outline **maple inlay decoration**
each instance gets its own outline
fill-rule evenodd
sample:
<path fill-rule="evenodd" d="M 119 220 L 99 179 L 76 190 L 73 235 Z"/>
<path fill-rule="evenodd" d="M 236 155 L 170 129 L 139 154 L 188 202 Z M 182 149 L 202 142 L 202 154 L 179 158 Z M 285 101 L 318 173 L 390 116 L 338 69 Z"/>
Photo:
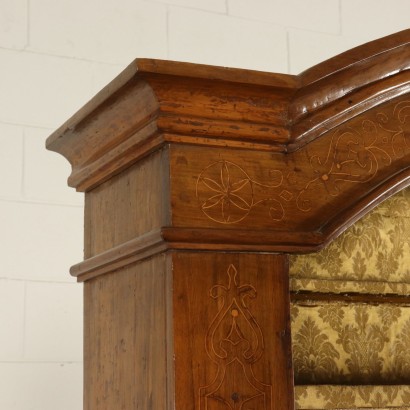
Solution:
<path fill-rule="evenodd" d="M 223 160 L 212 164 L 205 168 L 199 176 L 197 181 L 196 194 L 202 210 L 207 217 L 213 221 L 225 224 L 233 224 L 239 222 L 248 216 L 252 208 L 262 203 L 269 203 L 269 216 L 274 220 L 282 220 L 284 216 L 284 209 L 282 203 L 274 197 L 270 197 L 259 199 L 255 199 L 254 191 L 254 186 L 258 186 L 267 190 L 281 186 L 283 181 L 283 174 L 276 170 L 277 175 L 271 179 L 279 178 L 277 184 L 265 184 L 252 180 L 245 170 L 238 165 L 231 162 Z M 290 192 L 283 190 L 278 196 L 288 201 L 293 197 Z M 272 175 L 275 171 L 271 171 Z"/>
<path fill-rule="evenodd" d="M 409 324 L 408 217 L 402 217 L 409 208 L 410 162 L 410 30 L 406 30 L 349 50 L 297 75 L 279 74 L 149 59 L 137 59 L 79 111 L 48 138 L 46 147 L 65 156 L 73 167 L 67 183 L 85 193 L 84 260 L 71 268 L 71 274 L 84 284 L 84 410 L 273 410 L 357 408 L 407 408 L 409 397 L 408 336 Z"/>
<path fill-rule="evenodd" d="M 271 155 L 269 160 L 263 163 L 264 169 L 249 163 L 249 157 L 243 157 L 239 164 L 225 158 L 207 165 L 198 176 L 195 192 L 199 207 L 207 218 L 220 224 L 239 225 L 244 219 L 249 219 L 249 224 L 268 224 L 273 228 L 298 219 L 296 213 L 304 213 L 315 212 L 317 194 L 330 199 L 350 191 L 354 185 L 368 184 L 386 168 L 395 168 L 395 161 L 401 166 L 401 160 L 409 161 L 410 155 L 410 101 L 404 100 L 394 104 L 389 103 L 383 112 L 379 109 L 370 115 L 361 115 L 331 134 L 326 140 L 319 139 L 289 155 L 285 165 L 280 156 Z M 267 219 L 258 220 L 259 214 L 251 211 L 259 206 L 266 210 Z M 260 180 L 253 176 L 256 172 L 265 178 Z"/>
<path fill-rule="evenodd" d="M 210 297 L 216 300 L 221 298 L 222 304 L 217 315 L 212 322 L 207 332 L 205 346 L 208 357 L 218 365 L 217 377 L 208 385 L 200 388 L 200 409 L 209 410 L 215 408 L 217 403 L 220 409 L 222 403 L 226 409 L 239 409 L 256 408 L 262 410 L 271 410 L 271 385 L 265 384 L 255 378 L 252 365 L 260 359 L 264 349 L 264 343 L 263 332 L 255 318 L 249 310 L 246 302 L 247 298 L 257 298 L 257 292 L 255 288 L 248 284 L 239 285 L 238 280 L 238 272 L 232 263 L 227 270 L 228 280 L 227 286 L 218 284 L 213 286 L 210 291 Z"/>

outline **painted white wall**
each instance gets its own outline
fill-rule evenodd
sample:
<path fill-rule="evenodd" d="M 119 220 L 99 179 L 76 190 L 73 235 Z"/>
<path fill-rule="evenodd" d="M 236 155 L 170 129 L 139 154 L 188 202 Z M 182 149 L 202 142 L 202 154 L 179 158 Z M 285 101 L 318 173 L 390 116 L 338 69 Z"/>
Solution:
<path fill-rule="evenodd" d="M 331 56 L 365 42 L 407 28 L 409 24 L 410 0 L 111 0 L 0 0 L 0 232 L 2 236 L 0 271 L 0 410 L 73 410 L 82 408 L 82 286 L 75 283 L 68 273 L 68 267 L 82 259 L 83 196 L 65 185 L 71 168 L 65 159 L 44 149 L 45 138 L 136 57 L 150 57 L 289 73 L 297 73 Z"/>

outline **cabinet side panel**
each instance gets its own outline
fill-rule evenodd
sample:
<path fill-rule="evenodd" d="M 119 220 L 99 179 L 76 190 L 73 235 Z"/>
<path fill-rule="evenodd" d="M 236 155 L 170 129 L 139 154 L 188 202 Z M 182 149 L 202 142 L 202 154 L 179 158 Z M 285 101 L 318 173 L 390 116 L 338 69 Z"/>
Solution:
<path fill-rule="evenodd" d="M 167 278 L 166 265 L 166 256 L 162 254 L 128 268 L 87 281 L 84 288 L 85 307 L 84 356 L 85 375 L 84 380 L 84 410 L 109 410 L 150 409 L 163 410 L 167 409 L 167 364 L 168 358 L 166 341 L 167 335 L 167 304 L 166 287 Z M 168 372 L 173 373 L 171 368 Z"/>
<path fill-rule="evenodd" d="M 168 147 L 156 152 L 85 194 L 85 259 L 91 257 L 153 230 L 168 225 L 169 213 L 168 187 L 169 183 Z"/>

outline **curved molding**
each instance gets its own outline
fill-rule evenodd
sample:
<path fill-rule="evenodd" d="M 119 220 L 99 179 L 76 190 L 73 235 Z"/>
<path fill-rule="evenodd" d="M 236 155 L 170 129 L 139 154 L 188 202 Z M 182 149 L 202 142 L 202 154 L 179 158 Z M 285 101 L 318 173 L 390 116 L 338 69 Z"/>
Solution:
<path fill-rule="evenodd" d="M 185 228 L 179 228 L 167 227 L 160 230 L 151 232 L 121 244 L 113 248 L 89 258 L 71 267 L 70 274 L 77 278 L 80 283 L 105 274 L 114 272 L 128 266 L 169 250 L 253 252 L 271 252 L 304 253 L 319 251 L 381 202 L 402 189 L 410 185 L 410 168 L 402 174 L 397 175 L 390 181 L 389 188 L 380 187 L 343 214 L 323 227 L 322 232 L 284 231 L 254 230 L 241 230 Z"/>
<path fill-rule="evenodd" d="M 306 252 L 319 249 L 388 196 L 409 185 L 410 165 L 410 29 L 347 51 L 296 76 L 156 60 L 136 59 L 129 67 L 53 134 L 47 139 L 47 147 L 66 156 L 73 168 L 68 184 L 81 191 L 89 191 L 160 148 L 169 151 L 170 191 L 171 224 L 161 230 L 161 240 L 171 249 L 218 249 L 256 251 Z"/>
<path fill-rule="evenodd" d="M 294 151 L 360 113 L 410 91 L 410 30 L 406 30 L 356 48 L 309 69 L 298 76 L 157 60 L 138 59 L 47 139 L 47 147 L 65 156 L 72 164 L 73 172 L 68 184 L 82 191 L 90 189 L 98 184 L 92 174 L 104 169 L 107 178 L 167 142 L 164 134 L 191 144 L 215 146 L 221 145 L 221 140 L 227 146 L 278 152 Z M 134 139 L 132 146 L 125 142 L 128 137 Z M 118 159 L 119 169 L 111 164 Z"/>
<path fill-rule="evenodd" d="M 128 241 L 106 251 L 93 256 L 71 267 L 70 274 L 75 277 L 81 282 L 87 280 L 115 271 L 131 264 L 145 259 L 162 252 L 169 248 L 161 236 L 161 231 L 153 231 L 134 239 Z"/>

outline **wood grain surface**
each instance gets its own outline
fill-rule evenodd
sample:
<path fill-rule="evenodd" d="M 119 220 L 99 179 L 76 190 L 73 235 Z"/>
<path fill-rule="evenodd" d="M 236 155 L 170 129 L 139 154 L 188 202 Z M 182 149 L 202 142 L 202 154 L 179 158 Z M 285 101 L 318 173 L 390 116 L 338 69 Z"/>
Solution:
<path fill-rule="evenodd" d="M 410 184 L 410 29 L 341 54 L 296 76 L 156 60 L 138 59 L 47 139 L 47 147 L 65 156 L 73 166 L 68 184 L 85 193 L 85 260 L 72 268 L 71 273 L 84 283 L 85 410 L 206 410 L 223 409 L 292 410 L 294 406 L 290 334 L 287 254 L 317 251 L 386 198 Z M 294 300 L 316 296 L 293 295 Z"/>
<path fill-rule="evenodd" d="M 176 394 L 176 409 L 194 408 L 200 410 L 238 408 L 254 408 L 260 410 L 293 409 L 293 377 L 291 360 L 288 276 L 287 256 L 280 255 L 199 253 L 177 252 L 172 254 L 173 282 Z"/>
<path fill-rule="evenodd" d="M 171 313 L 169 306 L 170 301 L 166 294 L 171 291 L 167 281 L 167 263 L 164 255 L 159 255 L 135 266 L 124 269 L 115 274 L 110 274 L 85 282 L 84 292 L 84 410 L 161 409 L 172 409 L 173 393 L 169 390 L 172 386 L 172 322 L 167 318 Z"/>

